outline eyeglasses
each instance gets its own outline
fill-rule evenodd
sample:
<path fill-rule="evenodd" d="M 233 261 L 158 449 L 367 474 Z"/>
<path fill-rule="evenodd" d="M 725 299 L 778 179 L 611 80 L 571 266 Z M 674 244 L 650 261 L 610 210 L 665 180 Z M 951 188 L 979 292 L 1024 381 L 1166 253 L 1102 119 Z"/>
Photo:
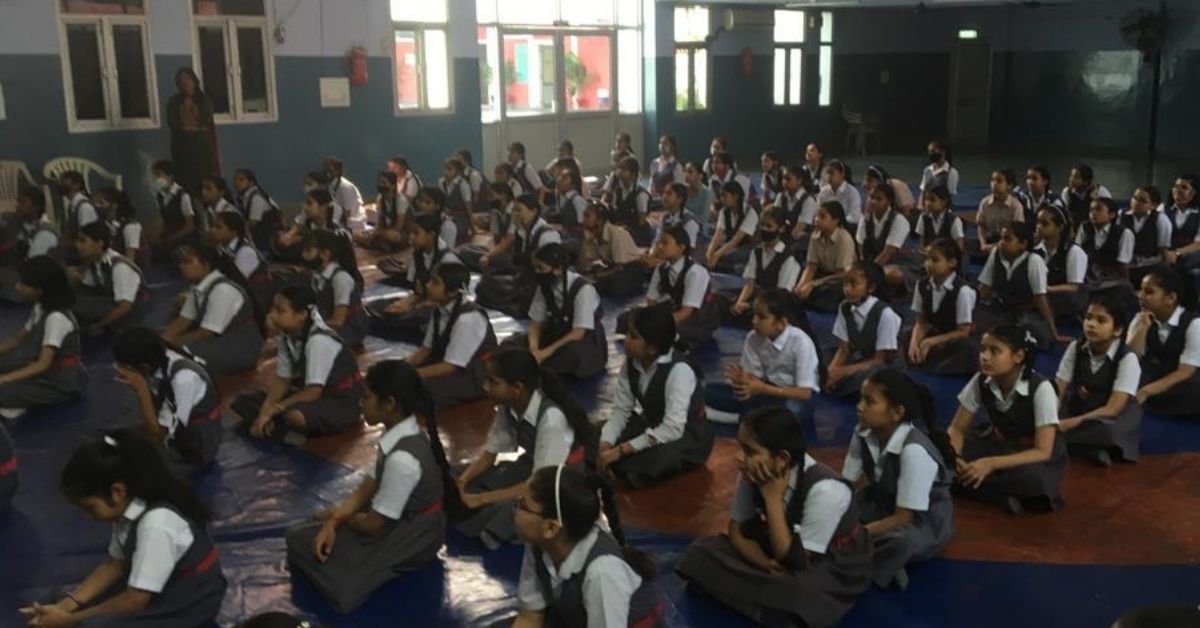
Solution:
<path fill-rule="evenodd" d="M 545 514 L 539 511 L 531 509 L 528 505 L 527 499 L 525 495 L 519 495 L 515 502 L 515 507 L 520 510 L 540 518 L 546 518 Z"/>

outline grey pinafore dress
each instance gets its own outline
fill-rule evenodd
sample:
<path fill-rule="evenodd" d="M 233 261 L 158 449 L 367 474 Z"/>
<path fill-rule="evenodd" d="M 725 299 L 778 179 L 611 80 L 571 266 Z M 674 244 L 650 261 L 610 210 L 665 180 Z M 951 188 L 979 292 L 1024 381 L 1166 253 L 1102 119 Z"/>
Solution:
<path fill-rule="evenodd" d="M 330 558 L 323 564 L 314 557 L 313 544 L 322 526 L 322 522 L 307 522 L 291 527 L 286 534 L 288 561 L 294 568 L 307 577 L 338 612 L 347 613 L 357 608 L 377 589 L 406 572 L 417 570 L 435 559 L 445 540 L 446 518 L 443 508 L 443 484 L 441 470 L 436 462 L 427 437 L 423 431 L 417 435 L 400 438 L 389 452 L 377 447 L 375 478 L 382 483 L 387 459 L 397 452 L 406 452 L 418 461 L 421 471 L 420 479 L 410 495 L 400 519 L 389 521 L 381 535 L 369 537 L 358 534 L 344 526 L 340 528 Z"/>
<path fill-rule="evenodd" d="M 222 333 L 192 342 L 185 347 L 194 355 L 203 360 L 209 373 L 214 377 L 255 369 L 264 341 L 254 314 L 253 298 L 236 282 L 222 275 L 210 284 L 205 292 L 195 292 L 197 316 L 192 323 L 192 329 L 197 328 L 204 317 L 211 293 L 217 285 L 226 284 L 236 289 L 243 298 L 242 306 Z"/>
<path fill-rule="evenodd" d="M 345 345 L 350 348 L 361 346 L 366 335 L 368 322 L 362 299 L 362 289 L 356 285 L 351 292 L 345 324 L 336 331 Z M 312 287 L 317 296 L 318 308 L 323 319 L 328 321 L 332 318 L 335 305 L 335 299 L 333 283 L 333 277 L 340 273 L 349 275 L 349 271 L 339 266 L 329 279 L 325 279 L 321 273 L 315 273 L 312 278 Z"/>
<path fill-rule="evenodd" d="M 726 535 L 710 536 L 694 542 L 685 552 L 677 568 L 679 574 L 717 599 L 766 626 L 795 626 L 798 621 L 812 628 L 831 626 L 839 622 L 870 584 L 872 547 L 868 534 L 861 528 L 856 507 L 852 504 L 841 517 L 837 529 L 824 554 L 808 554 L 794 534 L 789 555 L 780 561 L 785 570 L 781 573 L 768 573 L 748 564 L 737 552 Z M 805 501 L 812 487 L 819 481 L 830 479 L 849 485 L 846 481 L 819 462 L 803 472 L 786 510 L 788 521 L 797 524 L 803 520 Z M 773 555 L 761 494 L 755 489 L 756 517 L 741 523 L 741 534 L 759 544 L 768 555 Z"/>
<path fill-rule="evenodd" d="M 979 302 L 974 313 L 975 330 L 974 334 L 977 339 L 997 325 L 1006 324 L 1022 325 L 1030 329 L 1037 339 L 1039 349 L 1048 349 L 1054 340 L 1051 330 L 1042 315 L 1037 310 L 1034 303 L 1034 296 L 1028 273 L 1029 257 L 1024 260 L 1014 268 L 1010 280 L 1001 263 L 999 248 L 992 251 L 993 270 L 991 279 L 992 299 L 990 303 Z"/>
<path fill-rule="evenodd" d="M 938 345 L 930 350 L 923 364 L 913 366 L 941 375 L 970 375 L 978 370 L 979 345 L 974 336 Z M 927 337 L 938 336 L 958 330 L 957 303 L 959 292 L 966 284 L 961 275 L 957 275 L 952 289 L 945 294 L 938 308 L 934 310 L 931 280 L 927 277 L 918 282 L 916 288 L 920 294 L 930 326 Z M 912 333 L 903 333 L 904 350 L 902 354 L 906 356 Z"/>
<path fill-rule="evenodd" d="M 154 406 L 160 409 L 165 403 L 174 413 L 175 403 L 172 383 L 176 375 L 184 371 L 191 371 L 201 378 L 206 388 L 202 399 L 191 410 L 187 423 L 178 425 L 173 434 L 165 443 L 169 461 L 173 467 L 186 472 L 207 465 L 215 458 L 223 438 L 224 432 L 221 419 L 220 397 L 212 379 L 204 367 L 189 358 L 180 356 L 170 361 L 165 373 L 160 370 L 155 376 L 158 385 L 154 390 Z"/>
<path fill-rule="evenodd" d="M 921 446 L 938 465 L 938 472 L 933 484 L 927 511 L 914 512 L 912 523 L 877 536 L 870 535 L 873 548 L 873 580 L 880 588 L 890 585 L 896 574 L 909 563 L 927 560 L 940 552 L 954 532 L 954 510 L 950 492 L 953 475 L 929 436 L 915 425 L 908 433 L 904 446 L 915 444 Z M 867 485 L 854 495 L 861 522 L 865 524 L 880 520 L 895 513 L 901 464 L 900 455 L 884 451 L 880 460 L 873 459 L 869 448 L 861 437 L 855 436 L 855 444 L 859 447 Z"/>
<path fill-rule="evenodd" d="M 1136 398 L 1130 397 L 1119 415 L 1093 418 L 1084 421 L 1074 428 L 1063 433 L 1069 451 L 1084 453 L 1103 451 L 1112 451 L 1124 460 L 1132 462 L 1138 459 L 1140 451 L 1140 428 L 1144 412 Z M 1093 373 L 1089 355 L 1081 349 L 1082 341 L 1075 341 L 1076 359 L 1071 381 L 1064 393 L 1065 400 L 1064 407 L 1066 417 L 1079 416 L 1105 405 L 1111 395 L 1120 363 L 1131 351 L 1122 343 L 1113 359 L 1105 355 L 1103 365 Z"/>
<path fill-rule="evenodd" d="M 141 325 L 150 304 L 150 296 L 142 270 L 131 260 L 124 256 L 116 255 L 109 260 L 103 258 L 88 267 L 86 272 L 90 273 L 95 285 L 79 285 L 76 290 L 76 298 L 73 310 L 82 325 L 87 326 L 99 321 L 110 313 L 116 306 L 112 276 L 113 267 L 117 265 L 126 265 L 138 275 L 140 282 L 139 288 L 129 313 L 121 319 L 113 323 L 111 329 L 122 330 Z"/>
<path fill-rule="evenodd" d="M 542 596 L 547 603 L 545 611 L 545 628 L 586 628 L 589 624 L 583 587 L 589 567 L 594 560 L 603 556 L 613 556 L 624 560 L 623 550 L 610 533 L 597 529 L 596 540 L 586 558 L 584 566 L 572 576 L 562 583 L 558 591 L 554 590 L 550 573 L 546 569 L 542 550 L 530 546 L 526 551 L 534 552 L 534 562 L 537 579 Z M 666 607 L 652 582 L 644 579 L 630 597 L 627 625 L 631 628 L 651 628 L 658 625 Z"/>
<path fill-rule="evenodd" d="M 1178 326 L 1173 328 L 1164 342 L 1159 335 L 1159 322 L 1153 322 L 1147 332 L 1145 350 L 1142 357 L 1142 377 L 1140 385 L 1144 386 L 1164 377 L 1177 369 L 1186 343 L 1186 334 L 1189 327 L 1198 316 L 1186 309 L 1181 316 Z M 1174 416 L 1195 417 L 1200 406 L 1200 369 L 1192 377 L 1173 386 L 1165 392 L 1149 398 L 1145 405 L 1145 409 L 1155 413 Z"/>
<path fill-rule="evenodd" d="M 458 405 L 479 399 L 486 395 L 484 385 L 488 377 L 486 362 L 498 345 L 488 314 L 474 303 L 464 301 L 460 297 L 450 314 L 443 331 L 439 334 L 440 321 L 443 314 L 440 308 L 435 308 L 430 322 L 433 332 L 433 345 L 426 365 L 442 362 L 459 318 L 464 315 L 482 316 L 486 326 L 485 336 L 467 367 L 457 368 L 453 373 L 438 377 L 424 378 L 423 382 L 433 401 L 438 413 Z"/>
<path fill-rule="evenodd" d="M 70 311 L 61 311 L 70 320 L 74 329 L 66 335 L 57 351 L 49 369 L 40 375 L 6 384 L 0 385 L 0 408 L 25 408 L 60 403 L 80 398 L 86 394 L 88 378 L 87 371 L 81 360 L 81 341 L 78 323 Z M 47 316 L 51 313 L 42 310 L 40 304 L 34 307 L 33 314 L 37 319 L 27 333 L 23 342 L 0 358 L 0 373 L 6 373 L 26 366 L 37 360 L 42 350 Z"/>
<path fill-rule="evenodd" d="M 712 340 L 715 330 L 720 326 L 722 318 L 722 302 L 712 290 L 710 281 L 709 288 L 699 308 L 685 321 L 676 326 L 679 344 L 690 349 L 694 349 Z M 690 269 L 696 263 L 690 258 L 685 258 L 684 263 L 675 283 L 670 280 L 670 263 L 664 262 L 654 271 L 659 274 L 659 293 L 668 297 L 669 301 L 659 301 L 660 305 L 670 304 L 673 312 L 683 307 L 683 300 Z M 616 329 L 618 333 L 626 333 L 631 311 L 627 311 L 618 316 Z"/>
<path fill-rule="evenodd" d="M 853 314 L 858 305 L 848 301 L 843 301 L 840 306 L 840 311 L 844 320 L 850 348 L 847 364 L 854 364 L 872 358 L 876 352 L 879 322 L 885 310 L 892 308 L 883 300 L 878 298 L 868 313 L 860 329 Z M 852 376 L 842 380 L 833 388 L 832 393 L 839 396 L 848 396 L 858 394 L 863 384 L 872 374 L 881 369 L 886 368 L 887 364 L 880 364 L 859 372 Z M 834 354 L 830 352 L 829 356 L 830 362 Z"/>
<path fill-rule="evenodd" d="M 373 301 L 366 305 L 366 313 L 368 320 L 368 328 L 371 335 L 395 341 L 411 341 L 420 339 L 419 335 L 428 324 L 431 316 L 431 308 L 421 303 L 415 305 L 407 312 L 400 314 L 386 312 L 386 308 L 404 296 L 393 299 L 381 299 Z M 425 254 L 413 250 L 413 260 L 414 282 L 408 282 L 405 274 L 396 277 L 402 279 L 405 286 L 411 289 L 416 297 L 425 298 L 425 287 L 430 279 L 433 268 L 442 263 L 463 263 L 453 250 L 434 248 L 427 263 Z"/>
<path fill-rule="evenodd" d="M 593 328 L 586 331 L 583 339 L 564 345 L 542 363 L 542 368 L 556 375 L 586 379 L 605 371 L 608 358 L 608 346 L 602 319 L 602 307 L 598 300 L 594 315 Z M 562 304 L 558 302 L 554 290 L 543 285 L 538 287 L 543 296 L 546 308 L 546 317 L 541 334 L 541 347 L 549 346 L 572 331 L 575 317 L 576 298 L 584 287 L 592 285 L 592 281 L 577 275 L 568 287 L 565 274 L 562 279 Z M 514 334 L 504 343 L 522 347 L 528 347 L 528 334 Z"/>

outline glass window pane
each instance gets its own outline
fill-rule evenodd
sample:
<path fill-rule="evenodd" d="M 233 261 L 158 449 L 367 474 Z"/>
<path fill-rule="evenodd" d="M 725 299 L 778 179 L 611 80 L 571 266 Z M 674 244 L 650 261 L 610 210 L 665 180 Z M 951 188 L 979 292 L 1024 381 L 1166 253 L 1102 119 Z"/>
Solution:
<path fill-rule="evenodd" d="M 195 15 L 230 15 L 253 16 L 266 16 L 263 0 L 193 0 L 193 10 Z"/>
<path fill-rule="evenodd" d="M 113 15 L 145 15 L 143 0 L 60 0 L 61 13 L 68 14 Z"/>
<path fill-rule="evenodd" d="M 480 75 L 481 79 L 481 121 L 486 122 L 492 122 L 498 120 L 500 116 L 500 93 L 499 89 L 501 72 L 496 66 L 499 55 L 497 28 L 493 27 L 485 28 L 477 28 L 477 42 L 479 50 Z"/>
<path fill-rule="evenodd" d="M 821 46 L 819 53 L 819 66 L 820 82 L 818 102 L 819 106 L 829 106 L 831 103 L 832 81 L 832 46 Z"/>
<path fill-rule="evenodd" d="M 425 86 L 427 97 L 427 107 L 433 109 L 447 109 L 450 105 L 450 97 L 447 36 L 445 30 L 431 30 L 424 31 Z"/>
<path fill-rule="evenodd" d="M 786 104 L 786 81 L 787 75 L 786 71 L 787 51 L 781 48 L 775 48 L 774 53 L 773 82 L 773 103 L 776 105 L 782 105 Z"/>
<path fill-rule="evenodd" d="M 792 10 L 775 10 L 774 15 L 774 42 L 779 43 L 803 43 L 805 32 L 804 12 Z"/>
<path fill-rule="evenodd" d="M 827 11 L 821 13 L 820 43 L 832 43 L 833 39 L 833 13 Z"/>
<path fill-rule="evenodd" d="M 792 105 L 798 105 L 802 103 L 802 61 L 803 53 L 802 49 L 792 47 L 789 51 L 788 78 L 788 102 Z"/>
<path fill-rule="evenodd" d="M 562 0 L 563 17 L 570 25 L 612 25 L 614 21 L 612 0 Z"/>
<path fill-rule="evenodd" d="M 496 0 L 476 0 L 476 15 L 478 24 L 489 24 L 496 23 L 497 19 L 497 11 Z"/>
<path fill-rule="evenodd" d="M 411 30 L 396 30 L 394 44 L 397 98 L 396 100 L 398 109 L 413 109 L 420 106 L 420 93 L 418 63 L 418 55 L 416 33 Z"/>
<path fill-rule="evenodd" d="M 393 21 L 408 22 L 437 23 L 443 23 L 447 21 L 447 15 L 446 0 L 390 0 L 391 17 Z"/>
<path fill-rule="evenodd" d="M 612 86 L 611 50 L 612 40 L 608 35 L 564 36 L 563 44 L 565 48 L 564 67 L 565 72 L 566 104 L 567 111 L 606 111 L 612 108 Z"/>
<path fill-rule="evenodd" d="M 618 22 L 620 26 L 629 26 L 636 27 L 641 25 L 641 4 L 640 0 L 617 0 Z"/>
<path fill-rule="evenodd" d="M 555 76 L 555 44 L 553 35 L 533 34 L 513 34 L 503 37 L 506 90 L 506 105 L 508 115 L 513 117 L 555 113 L 558 92 Z"/>
<path fill-rule="evenodd" d="M 709 34 L 709 16 L 708 9 L 704 7 L 676 7 L 674 11 L 674 38 L 676 42 L 703 42 Z"/>
<path fill-rule="evenodd" d="M 694 51 L 693 62 L 695 110 L 700 110 L 707 109 L 708 83 L 708 72 L 707 49 L 703 48 L 699 48 Z"/>
<path fill-rule="evenodd" d="M 513 24 L 553 24 L 558 18 L 558 11 L 557 0 L 499 0 L 499 19 L 502 23 Z"/>
<path fill-rule="evenodd" d="M 266 55 L 264 48 L 264 33 L 262 27 L 239 27 L 237 31 L 238 45 L 238 61 L 243 113 L 269 113 Z"/>
<path fill-rule="evenodd" d="M 688 49 L 676 49 L 675 54 L 675 98 L 677 111 L 685 111 L 691 109 L 691 102 L 689 90 L 690 76 L 690 62 Z"/>
<path fill-rule="evenodd" d="M 66 35 L 71 75 L 75 116 L 76 120 L 103 120 L 107 117 L 105 105 L 104 87 L 101 72 L 99 45 L 99 33 L 97 24 L 67 24 Z"/>
<path fill-rule="evenodd" d="M 118 24 L 112 26 L 113 49 L 117 74 L 118 100 L 120 104 L 120 117 L 128 119 L 133 118 L 150 118 L 149 98 L 142 30 L 141 25 Z"/>
<path fill-rule="evenodd" d="M 642 68 L 641 45 L 641 31 L 629 29 L 623 29 L 618 32 L 618 89 L 619 109 L 620 113 L 639 113 L 642 109 Z"/>
<path fill-rule="evenodd" d="M 225 41 L 225 28 L 221 26 L 199 26 L 198 31 L 198 40 L 200 59 L 200 74 L 205 92 L 212 102 L 214 114 L 229 114 L 231 110 L 230 89 L 228 79 L 227 47 Z"/>

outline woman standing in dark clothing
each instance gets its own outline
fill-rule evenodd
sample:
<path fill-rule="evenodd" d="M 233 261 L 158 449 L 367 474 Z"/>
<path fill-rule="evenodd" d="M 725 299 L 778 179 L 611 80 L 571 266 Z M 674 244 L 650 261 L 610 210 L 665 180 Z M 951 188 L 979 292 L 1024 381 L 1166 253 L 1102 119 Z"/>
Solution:
<path fill-rule="evenodd" d="M 201 88 L 199 78 L 191 68 L 183 67 L 176 72 L 175 81 L 178 91 L 167 104 L 167 118 L 171 133 L 171 159 L 176 169 L 176 179 L 191 195 L 199 194 L 201 178 L 220 171 L 212 103 Z"/>

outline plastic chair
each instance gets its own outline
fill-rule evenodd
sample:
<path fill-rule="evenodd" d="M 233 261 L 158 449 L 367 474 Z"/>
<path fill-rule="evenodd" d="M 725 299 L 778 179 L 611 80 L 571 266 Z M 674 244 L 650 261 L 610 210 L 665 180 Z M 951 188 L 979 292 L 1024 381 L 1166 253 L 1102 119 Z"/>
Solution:
<path fill-rule="evenodd" d="M 865 155 L 868 137 L 873 136 L 878 150 L 881 146 L 880 133 L 878 120 L 872 116 L 864 115 L 863 113 L 852 111 L 843 104 L 842 113 L 843 119 L 847 126 L 846 143 L 846 150 L 850 151 L 852 144 L 859 155 Z"/>
<path fill-rule="evenodd" d="M 60 175 L 69 171 L 75 171 L 81 174 L 89 190 L 94 189 L 90 179 L 94 176 L 99 179 L 110 181 L 118 189 L 123 189 L 123 179 L 122 175 L 114 173 L 94 162 L 80 157 L 58 157 L 47 162 L 43 167 L 43 176 L 49 183 L 55 183 Z M 61 212 L 53 209 L 52 199 L 59 195 L 52 189 L 50 184 L 43 187 L 47 202 L 46 208 L 48 214 L 54 214 L 56 224 L 61 224 Z"/>
<path fill-rule="evenodd" d="M 16 204 L 17 194 L 22 187 L 30 186 L 36 188 L 38 184 L 23 161 L 0 160 L 0 213 L 14 211 Z M 22 179 L 27 183 L 22 186 Z"/>

